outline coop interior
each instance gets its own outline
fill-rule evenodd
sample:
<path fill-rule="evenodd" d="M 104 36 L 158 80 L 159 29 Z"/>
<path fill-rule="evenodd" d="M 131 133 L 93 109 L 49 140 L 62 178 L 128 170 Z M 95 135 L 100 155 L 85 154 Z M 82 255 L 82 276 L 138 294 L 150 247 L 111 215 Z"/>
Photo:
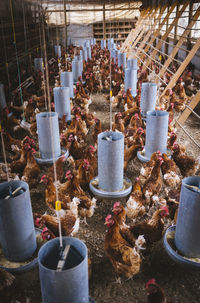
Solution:
<path fill-rule="evenodd" d="M 195 303 L 200 302 L 199 272 L 200 268 L 200 134 L 200 1 L 146 0 L 141 1 L 111 0 L 107 1 L 85 0 L 1 0 L 0 19 L 0 144 L 1 148 L 0 161 L 0 303 L 146 303 Z"/>

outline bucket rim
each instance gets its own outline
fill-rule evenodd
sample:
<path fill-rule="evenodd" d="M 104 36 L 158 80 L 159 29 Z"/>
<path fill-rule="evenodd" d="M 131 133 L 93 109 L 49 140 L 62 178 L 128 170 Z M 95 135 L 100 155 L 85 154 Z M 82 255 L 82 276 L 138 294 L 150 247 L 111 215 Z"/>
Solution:
<path fill-rule="evenodd" d="M 86 244 L 81 240 L 77 238 L 73 237 L 69 237 L 65 236 L 61 238 L 64 240 L 68 240 L 68 239 L 72 240 L 72 239 L 82 244 L 86 251 L 86 255 L 80 263 L 76 266 L 72 268 L 61 271 L 61 273 L 63 272 L 70 271 L 70 272 L 78 269 L 82 264 L 88 256 L 88 252 Z M 41 247 L 38 252 L 38 263 L 39 267 L 40 267 L 44 269 L 49 271 L 53 272 L 57 271 L 55 269 L 51 269 L 45 266 L 41 263 L 40 256 L 42 249 L 43 249 L 47 246 L 51 244 L 48 243 L 57 242 L 58 242 L 58 248 L 59 246 L 59 237 L 57 237 L 48 241 L 43 245 Z"/>

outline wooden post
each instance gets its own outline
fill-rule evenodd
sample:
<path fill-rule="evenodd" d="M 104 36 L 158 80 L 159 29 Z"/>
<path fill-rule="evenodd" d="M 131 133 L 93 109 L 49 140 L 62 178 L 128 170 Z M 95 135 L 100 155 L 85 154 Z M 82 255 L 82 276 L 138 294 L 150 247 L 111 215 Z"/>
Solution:
<path fill-rule="evenodd" d="M 191 113 L 191 110 L 187 108 L 185 108 L 185 109 L 180 116 L 177 121 L 182 125 L 184 124 L 184 123 L 187 119 Z M 190 107 L 190 108 L 194 109 L 196 107 L 200 100 L 200 91 L 197 92 L 197 93 L 192 99 L 189 105 Z M 176 126 L 178 129 L 179 125 L 177 122 L 175 126 Z"/>
<path fill-rule="evenodd" d="M 65 52 L 66 54 L 67 40 L 67 23 L 66 8 L 66 0 L 63 1 L 64 11 L 64 23 L 65 21 L 64 30 L 64 44 Z"/>
<path fill-rule="evenodd" d="M 105 1 L 103 4 L 103 38 L 105 41 L 106 37 L 106 26 L 105 11 Z"/>
<path fill-rule="evenodd" d="M 193 13 L 193 0 L 190 1 L 189 10 L 189 22 L 187 23 L 190 23 L 192 19 Z M 187 49 L 189 50 L 191 49 L 190 45 L 191 47 L 191 40 L 192 34 L 191 36 L 192 32 L 193 31 L 190 31 L 188 36 L 187 45 Z"/>
<path fill-rule="evenodd" d="M 164 75 L 165 71 L 173 60 L 173 59 L 177 53 L 179 49 L 183 43 L 190 31 L 190 30 L 193 26 L 197 20 L 200 15 L 200 7 L 199 7 L 194 15 L 192 20 L 187 27 L 183 33 L 181 37 L 176 45 L 165 63 L 160 72 L 160 77 L 162 77 Z M 187 55 L 186 59 L 188 57 Z M 183 65 L 182 63 L 181 67 Z M 198 39 L 197 41 L 199 41 Z"/>
<path fill-rule="evenodd" d="M 177 71 L 171 79 L 167 86 L 163 92 L 161 96 L 161 97 L 165 95 L 166 91 L 174 86 L 176 82 L 186 68 L 187 66 L 190 62 L 193 57 L 198 50 L 200 46 L 200 37 L 196 42 L 191 50 L 185 59 L 180 66 Z"/>
<path fill-rule="evenodd" d="M 163 35 L 162 35 L 161 39 L 165 41 L 169 35 L 176 23 L 176 18 L 172 23 L 167 29 L 165 34 Z M 155 58 L 156 55 L 160 49 L 163 43 L 163 41 L 159 40 L 159 41 L 156 47 L 157 49 L 154 50 L 151 55 L 151 58 Z M 182 15 L 186 8 L 189 2 L 188 0 L 183 6 L 179 12 L 178 13 L 178 18 Z M 148 58 L 145 64 L 146 66 L 150 66 L 149 65 L 151 61 L 150 57 L 149 60 Z"/>
<path fill-rule="evenodd" d="M 150 44 L 153 46 L 153 44 L 156 38 L 160 33 L 161 30 L 163 26 L 166 22 L 168 19 L 170 15 L 174 9 L 176 5 L 176 3 L 174 3 L 170 8 L 168 11 L 168 14 L 167 12 L 166 16 L 162 22 L 160 24 L 160 18 L 159 21 L 160 25 L 158 29 L 154 32 L 154 36 L 151 39 L 149 43 Z M 147 45 L 145 49 L 144 50 L 145 52 L 149 52 L 148 51 L 150 47 L 150 45 Z M 160 12 L 160 16 L 161 14 L 163 12 Z"/>

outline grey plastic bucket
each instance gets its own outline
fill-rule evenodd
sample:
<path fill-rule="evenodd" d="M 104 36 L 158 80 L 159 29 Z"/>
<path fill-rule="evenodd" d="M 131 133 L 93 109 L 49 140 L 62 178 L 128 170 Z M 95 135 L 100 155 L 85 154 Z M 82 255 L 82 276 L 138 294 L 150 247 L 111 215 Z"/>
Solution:
<path fill-rule="evenodd" d="M 70 101 L 70 88 L 68 87 L 56 87 L 53 89 L 54 95 L 55 110 L 58 114 L 58 118 L 62 118 L 65 113 L 66 116 L 66 121 L 67 121 L 71 120 L 71 116 Z"/>
<path fill-rule="evenodd" d="M 123 186 L 123 179 L 124 157 L 124 136 L 122 133 L 118 132 L 106 131 L 98 135 L 98 171 L 99 187 L 107 191 L 114 191 L 121 190 Z M 109 137 L 112 138 L 112 141 L 105 140 L 105 137 Z"/>
<path fill-rule="evenodd" d="M 55 45 L 54 48 L 55 52 L 55 56 L 59 57 L 60 59 L 61 55 L 61 46 L 59 45 Z"/>
<path fill-rule="evenodd" d="M 168 127 L 168 120 L 169 116 L 168 112 L 164 111 L 159 111 L 153 110 L 155 111 L 149 111 L 147 112 L 146 131 L 145 152 L 145 156 L 150 159 L 151 155 L 155 152 L 159 150 L 162 153 L 166 153 L 167 149 L 167 145 Z"/>
<path fill-rule="evenodd" d="M 147 111 L 150 111 L 155 110 L 157 93 L 157 85 L 156 83 L 146 82 L 147 83 L 142 83 L 141 94 L 141 103 L 140 105 L 141 109 L 141 113 L 143 117 L 146 117 Z"/>
<path fill-rule="evenodd" d="M 87 48 L 84 48 L 83 51 L 83 60 L 86 61 L 88 60 L 87 52 Z"/>
<path fill-rule="evenodd" d="M 30 257 L 35 251 L 37 247 L 36 238 L 33 220 L 32 209 L 30 200 L 30 196 L 29 187 L 27 183 L 22 181 L 14 180 L 8 182 L 4 182 L 0 184 L 0 241 L 4 255 L 8 260 L 13 261 L 24 261 Z M 11 198 L 5 199 L 9 194 L 9 188 L 12 193 L 19 187 L 22 187 L 21 193 Z"/>
<path fill-rule="evenodd" d="M 34 67 L 35 71 L 39 71 L 37 70 L 43 71 L 43 58 L 34 58 Z"/>
<path fill-rule="evenodd" d="M 72 63 L 73 80 L 75 82 L 77 82 L 79 77 L 83 76 L 82 75 L 82 71 L 83 67 L 82 61 L 78 60 L 73 60 Z"/>
<path fill-rule="evenodd" d="M 200 201 L 200 176 L 192 176 L 183 179 L 182 183 L 179 208 L 178 216 L 176 225 L 175 238 L 175 243 L 176 247 L 184 256 L 194 258 L 200 258 Z M 187 185 L 194 186 L 199 188 L 196 192 L 193 188 L 188 188 Z"/>
<path fill-rule="evenodd" d="M 137 94 L 137 69 L 128 68 L 126 69 L 125 70 L 125 93 L 129 88 L 131 89 L 131 93 L 134 98 Z"/>
<path fill-rule="evenodd" d="M 127 62 L 127 68 L 131 68 L 136 69 L 138 68 L 137 63 L 137 58 L 131 58 L 133 59 L 128 59 Z"/>
<path fill-rule="evenodd" d="M 71 72 L 61 72 L 61 86 L 64 87 L 69 87 L 70 89 L 70 97 L 73 98 L 74 98 L 73 82 L 73 73 Z"/>
<path fill-rule="evenodd" d="M 88 59 L 92 60 L 91 59 L 91 47 L 89 47 L 91 46 L 87 47 L 87 55 Z"/>
<path fill-rule="evenodd" d="M 5 97 L 4 86 L 1 82 L 0 85 L 0 110 L 2 110 L 7 106 Z"/>
<path fill-rule="evenodd" d="M 87 248 L 84 243 L 80 240 L 76 238 L 70 237 L 63 237 L 63 246 L 68 245 L 73 246 L 73 250 L 70 252 L 66 261 L 68 268 L 61 271 L 56 271 L 57 264 L 59 257 L 59 244 L 60 246 L 59 237 L 49 241 L 40 248 L 38 255 L 39 271 L 40 277 L 40 281 L 42 296 L 43 303 L 89 303 L 88 284 L 88 263 Z"/>
<path fill-rule="evenodd" d="M 36 115 L 37 128 L 38 132 L 39 149 L 40 153 L 40 157 L 43 159 L 52 159 L 53 157 L 52 145 L 54 146 L 55 156 L 55 158 L 59 157 L 61 154 L 60 142 L 59 133 L 58 114 L 55 112 L 43 112 Z M 52 129 L 51 127 L 52 124 Z"/>

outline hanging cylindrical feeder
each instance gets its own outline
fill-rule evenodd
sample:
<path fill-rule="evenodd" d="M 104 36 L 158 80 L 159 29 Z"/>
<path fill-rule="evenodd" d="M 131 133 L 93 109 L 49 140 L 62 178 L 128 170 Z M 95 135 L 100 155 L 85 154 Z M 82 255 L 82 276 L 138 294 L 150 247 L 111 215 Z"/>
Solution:
<path fill-rule="evenodd" d="M 118 65 L 119 67 L 122 66 L 125 70 L 126 66 L 126 53 L 120 53 L 122 52 L 118 53 Z"/>
<path fill-rule="evenodd" d="M 142 83 L 141 92 L 141 101 L 140 105 L 141 109 L 141 113 L 144 118 L 146 118 L 146 115 L 148 111 L 150 111 L 155 110 L 157 93 L 157 85 L 156 83 L 146 82 L 144 83 Z"/>
<path fill-rule="evenodd" d="M 162 153 L 168 153 L 167 150 L 168 125 L 169 113 L 165 111 L 161 111 L 153 110 L 155 111 L 151 111 L 147 112 L 146 131 L 146 136 L 145 147 L 143 151 L 138 151 L 137 155 L 139 159 L 143 162 L 145 162 L 149 161 L 152 154 L 153 153 L 159 150 Z"/>
<path fill-rule="evenodd" d="M 55 45 L 54 48 L 55 52 L 55 56 L 59 58 L 61 57 L 61 46 L 59 45 Z"/>
<path fill-rule="evenodd" d="M 111 197 L 121 197 L 125 196 L 129 194 L 132 187 L 130 180 L 126 180 L 128 186 L 124 186 L 124 179 L 123 175 L 124 165 L 124 136 L 121 132 L 106 131 L 98 135 L 98 188 L 94 186 L 97 178 L 96 178 L 90 182 L 90 188 L 93 193 L 100 196 Z"/>
<path fill-rule="evenodd" d="M 125 91 L 126 93 L 127 89 L 131 89 L 131 93 L 133 97 L 136 97 L 137 93 L 137 69 L 127 68 L 125 70 Z"/>
<path fill-rule="evenodd" d="M 119 50 L 115 50 L 113 54 L 114 54 L 114 63 L 116 64 L 118 60 L 118 54 L 121 52 Z"/>
<path fill-rule="evenodd" d="M 71 72 L 61 72 L 61 86 L 64 87 L 69 87 L 70 89 L 70 97 L 73 98 L 74 98 L 73 82 L 73 73 Z"/>
<path fill-rule="evenodd" d="M 51 158 L 53 162 L 53 156 L 56 158 L 60 157 L 61 153 L 61 151 L 59 133 L 58 114 L 55 112 L 43 112 L 36 115 L 37 128 L 38 132 L 39 149 L 40 153 L 40 158 L 45 160 L 51 160 Z M 54 149 L 54 153 L 56 154 L 53 155 L 53 147 Z"/>
<path fill-rule="evenodd" d="M 35 71 L 39 71 L 38 70 L 42 72 L 43 70 L 43 58 L 34 58 L 34 67 Z"/>
<path fill-rule="evenodd" d="M 53 89 L 54 95 L 55 110 L 58 114 L 58 117 L 61 118 L 64 116 L 62 115 L 66 115 L 66 121 L 72 120 L 71 119 L 70 101 L 70 88 L 68 87 L 56 87 Z"/>
<path fill-rule="evenodd" d="M 194 258 L 200 258 L 200 219 L 199 221 L 200 215 L 200 176 L 192 176 L 183 179 L 182 183 L 178 216 L 176 224 L 175 239 L 175 243 L 176 247 L 181 254 L 187 257 Z"/>
<path fill-rule="evenodd" d="M 83 62 L 80 60 L 73 60 L 72 63 L 72 68 L 73 78 L 73 82 L 75 83 L 77 82 L 79 77 L 83 77 L 82 76 Z"/>
<path fill-rule="evenodd" d="M 86 61 L 88 60 L 87 52 L 87 48 L 84 48 L 83 51 L 83 60 Z"/>
<path fill-rule="evenodd" d="M 93 43 L 95 46 L 96 42 L 96 38 L 93 38 Z"/>
<path fill-rule="evenodd" d="M 137 63 L 137 58 L 132 58 L 134 59 L 128 59 L 127 62 L 127 68 L 131 68 L 136 69 L 138 68 Z"/>
<path fill-rule="evenodd" d="M 64 268 L 61 270 L 57 270 L 57 265 L 60 258 L 60 246 L 59 238 L 56 238 L 47 242 L 47 243 L 42 246 L 38 254 L 39 271 L 40 277 L 40 281 L 42 296 L 43 303 L 68 303 L 66 302 L 75 303 L 89 303 L 88 276 L 88 257 L 87 248 L 85 244 L 80 240 L 76 238 L 70 237 L 63 237 L 63 248 L 70 244 L 69 252 L 65 261 Z"/>
<path fill-rule="evenodd" d="M 7 182 L 0 183 L 0 241 L 1 245 L 4 255 L 8 260 L 13 261 L 24 261 L 30 257 L 35 251 L 37 247 L 35 231 L 33 220 L 32 209 L 30 200 L 30 196 L 29 187 L 27 183 L 22 181 L 15 180 Z"/>
<path fill-rule="evenodd" d="M 101 48 L 103 51 L 106 47 L 106 40 L 101 40 Z"/>
<path fill-rule="evenodd" d="M 6 107 L 7 107 L 5 95 L 4 88 L 4 86 L 1 82 L 0 85 L 0 110 L 2 110 Z"/>
<path fill-rule="evenodd" d="M 92 60 L 91 59 L 91 47 L 87 47 L 87 55 L 88 59 Z"/>

